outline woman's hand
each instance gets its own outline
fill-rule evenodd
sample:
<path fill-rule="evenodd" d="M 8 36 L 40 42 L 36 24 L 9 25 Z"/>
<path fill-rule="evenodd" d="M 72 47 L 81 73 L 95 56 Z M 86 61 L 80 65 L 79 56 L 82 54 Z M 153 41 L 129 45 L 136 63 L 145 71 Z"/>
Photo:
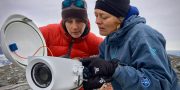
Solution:
<path fill-rule="evenodd" d="M 107 83 L 103 84 L 103 86 L 98 90 L 113 90 L 111 83 Z"/>

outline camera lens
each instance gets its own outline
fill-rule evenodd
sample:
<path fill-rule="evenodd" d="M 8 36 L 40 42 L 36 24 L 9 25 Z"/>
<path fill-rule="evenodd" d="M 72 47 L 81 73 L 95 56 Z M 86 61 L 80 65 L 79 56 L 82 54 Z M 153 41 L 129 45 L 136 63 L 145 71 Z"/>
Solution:
<path fill-rule="evenodd" d="M 34 65 L 32 69 L 31 74 L 33 80 L 36 85 L 41 88 L 45 88 L 49 86 L 52 80 L 52 75 L 51 71 L 46 64 L 42 63 L 38 63 Z"/>

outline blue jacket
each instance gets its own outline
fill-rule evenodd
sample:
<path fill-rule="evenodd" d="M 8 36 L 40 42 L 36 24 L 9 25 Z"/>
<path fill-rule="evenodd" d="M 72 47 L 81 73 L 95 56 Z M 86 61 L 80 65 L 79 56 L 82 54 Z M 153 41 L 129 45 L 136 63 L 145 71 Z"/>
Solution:
<path fill-rule="evenodd" d="M 145 19 L 139 16 L 135 15 L 133 15 L 124 22 L 124 26 L 116 31 L 107 36 L 102 44 L 101 43 L 100 50 L 100 57 L 108 61 L 109 60 L 118 60 L 119 64 L 119 65 L 116 69 L 114 74 L 113 75 L 113 79 L 112 83 L 114 90 L 179 90 L 177 86 L 178 86 L 177 81 L 177 77 L 171 66 L 168 56 L 166 52 L 165 47 L 166 42 L 162 34 L 161 34 L 152 28 L 145 24 L 146 23 Z"/>

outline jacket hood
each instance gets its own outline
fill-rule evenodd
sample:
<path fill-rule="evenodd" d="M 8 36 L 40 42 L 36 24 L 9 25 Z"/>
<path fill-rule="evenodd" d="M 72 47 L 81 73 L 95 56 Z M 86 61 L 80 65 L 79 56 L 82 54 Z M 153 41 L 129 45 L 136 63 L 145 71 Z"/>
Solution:
<path fill-rule="evenodd" d="M 122 39 L 126 34 L 129 30 L 130 30 L 136 25 L 140 23 L 146 23 L 146 22 L 145 18 L 135 15 L 132 15 L 132 16 L 128 18 L 128 19 L 124 21 L 124 23 L 123 27 L 119 28 L 117 31 L 112 33 L 108 35 L 106 39 L 107 39 L 107 42 L 113 44 L 114 43 L 118 43 L 116 42 L 122 41 Z"/>

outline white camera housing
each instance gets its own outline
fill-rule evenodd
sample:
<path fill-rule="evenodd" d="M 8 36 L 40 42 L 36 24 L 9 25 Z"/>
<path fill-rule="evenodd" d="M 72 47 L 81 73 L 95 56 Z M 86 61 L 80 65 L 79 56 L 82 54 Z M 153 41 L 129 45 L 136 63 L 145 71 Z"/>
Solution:
<path fill-rule="evenodd" d="M 44 38 L 41 33 L 37 26 L 32 22 L 32 20 L 22 15 L 15 14 L 8 17 L 8 18 L 3 25 L 0 32 L 0 43 L 2 50 L 4 54 L 7 58 L 9 60 L 18 66 L 19 66 L 26 70 L 26 76 L 28 83 L 33 90 L 68 90 L 73 89 L 80 88 L 81 85 L 83 80 L 83 67 L 81 62 L 80 61 L 64 58 L 47 56 L 47 52 L 46 45 Z M 38 51 L 34 56 L 33 54 L 37 51 Z M 13 45 L 13 48 L 10 48 L 11 45 Z M 28 58 L 23 58 L 23 57 L 27 57 Z M 38 48 L 43 47 L 40 49 Z"/>
<path fill-rule="evenodd" d="M 65 58 L 55 57 L 51 57 L 45 56 L 47 57 L 33 57 L 28 60 L 30 61 L 26 69 L 26 74 L 27 80 L 29 84 L 33 90 L 66 90 L 77 89 L 82 85 L 83 77 L 83 67 L 81 62 L 79 61 Z M 49 70 L 44 71 L 47 74 L 42 73 L 44 75 L 38 75 L 42 77 L 36 77 L 35 79 L 35 75 L 39 72 L 42 72 L 37 69 L 35 69 L 36 65 L 39 65 L 37 64 L 42 64 L 46 65 L 49 69 Z M 38 82 L 39 78 L 41 78 L 43 82 L 43 78 L 45 75 L 45 82 L 41 83 L 41 81 Z M 50 75 L 48 76 L 47 73 L 49 73 L 45 71 L 48 71 L 50 70 Z M 48 80 L 48 77 L 52 79 Z M 40 67 L 42 67 L 41 65 Z M 52 76 L 52 78 L 50 77 Z M 42 68 L 41 69 L 42 71 Z"/>

